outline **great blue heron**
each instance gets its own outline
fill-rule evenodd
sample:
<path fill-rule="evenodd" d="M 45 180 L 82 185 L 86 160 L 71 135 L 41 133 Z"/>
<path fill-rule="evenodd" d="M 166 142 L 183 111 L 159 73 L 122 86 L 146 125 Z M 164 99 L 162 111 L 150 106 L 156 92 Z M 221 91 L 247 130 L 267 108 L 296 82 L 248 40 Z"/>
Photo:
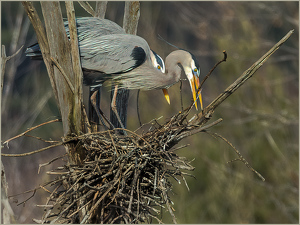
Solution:
<path fill-rule="evenodd" d="M 112 80 L 116 85 L 114 94 L 111 106 L 121 125 L 122 124 L 115 107 L 116 95 L 118 87 L 130 89 L 140 89 L 144 90 L 159 89 L 166 89 L 179 81 L 181 74 L 181 65 L 189 81 L 193 95 L 196 108 L 196 89 L 198 89 L 200 71 L 199 64 L 193 55 L 187 51 L 181 50 L 172 51 L 166 58 L 165 63 L 165 74 L 153 66 L 151 51 L 147 42 L 139 36 L 121 33 L 110 34 L 99 36 L 95 32 L 91 39 L 88 35 L 83 35 L 78 37 L 81 62 L 84 76 L 83 80 L 84 84 L 92 87 L 101 86 L 106 80 Z M 28 56 L 33 56 L 30 49 L 26 51 Z M 202 98 L 200 92 L 199 97 L 202 108 Z"/>
<path fill-rule="evenodd" d="M 85 41 L 93 43 L 94 39 L 100 36 L 114 34 L 126 34 L 123 28 L 114 22 L 106 19 L 102 19 L 93 17 L 80 17 L 76 19 L 76 23 L 78 39 L 79 43 L 84 40 Z M 100 89 L 101 85 L 92 85 L 90 88 L 90 100 L 95 109 L 99 119 L 101 120 L 103 125 L 105 125 L 97 109 L 100 109 L 99 105 L 100 97 Z M 152 50 L 151 49 L 150 56 L 153 66 L 159 70 L 164 73 L 165 71 L 165 67 L 164 62 L 161 57 Z M 36 59 L 41 60 L 42 58 L 42 54 L 39 47 L 39 43 L 37 43 L 27 48 L 26 52 L 26 56 L 30 56 L 32 59 Z M 67 36 L 69 37 L 69 31 L 68 20 L 64 24 Z M 170 103 L 169 96 L 165 89 L 163 90 L 168 103 Z M 89 107 L 90 114 L 93 108 Z M 96 121 L 96 118 L 93 119 Z"/>

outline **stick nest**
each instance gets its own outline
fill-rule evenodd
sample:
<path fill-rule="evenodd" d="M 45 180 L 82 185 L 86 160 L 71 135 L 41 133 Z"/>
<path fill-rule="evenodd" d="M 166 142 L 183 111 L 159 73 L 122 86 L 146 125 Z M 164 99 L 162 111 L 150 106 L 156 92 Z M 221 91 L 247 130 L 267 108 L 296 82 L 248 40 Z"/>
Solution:
<path fill-rule="evenodd" d="M 147 133 L 141 135 L 131 132 L 126 136 L 117 135 L 116 130 L 87 134 L 75 137 L 71 141 L 75 143 L 76 148 L 81 147 L 87 153 L 82 165 L 66 165 L 48 173 L 58 175 L 55 179 L 47 184 L 56 187 L 50 195 L 42 223 L 100 223 L 150 223 L 153 218 L 160 223 L 159 215 L 161 209 L 166 210 L 172 215 L 173 222 L 177 222 L 173 213 L 172 203 L 168 195 L 172 190 L 171 178 L 179 182 L 183 180 L 186 185 L 184 175 L 190 175 L 183 171 L 190 171 L 194 169 L 184 157 L 180 157 L 175 153 L 173 148 L 184 135 L 191 128 L 185 118 L 188 112 L 176 114 L 164 125 L 159 125 L 156 120 L 152 120 L 152 126 Z"/>

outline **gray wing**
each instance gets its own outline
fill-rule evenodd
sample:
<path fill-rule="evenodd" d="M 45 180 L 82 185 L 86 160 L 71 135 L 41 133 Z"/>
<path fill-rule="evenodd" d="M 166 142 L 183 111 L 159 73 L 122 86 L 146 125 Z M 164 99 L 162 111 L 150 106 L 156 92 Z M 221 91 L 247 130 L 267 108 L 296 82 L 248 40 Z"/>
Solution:
<path fill-rule="evenodd" d="M 85 39 L 79 42 L 79 47 L 82 67 L 87 70 L 101 72 L 101 73 L 110 74 L 124 73 L 129 71 L 137 67 L 143 63 L 150 57 L 150 51 L 149 47 L 147 43 L 144 39 L 140 37 L 135 35 L 123 34 L 114 34 L 110 35 L 100 36 L 91 40 Z"/>
<path fill-rule="evenodd" d="M 88 40 L 93 41 L 93 39 L 98 37 L 101 36 L 111 34 L 125 34 L 125 33 L 124 29 L 117 24 L 110 20 L 91 17 L 81 17 L 77 18 L 76 17 L 76 21 L 78 40 L 79 42 L 84 40 Z M 42 59 L 42 55 L 38 43 L 28 47 L 25 52 L 27 57 L 28 56 L 32 57 L 32 59 Z M 64 23 L 65 28 L 67 36 L 69 37 L 69 31 L 68 22 L 67 19 Z"/>
<path fill-rule="evenodd" d="M 85 39 L 92 40 L 97 37 L 100 36 L 112 34 L 125 34 L 125 33 L 124 29 L 117 24 L 112 21 L 105 19 L 96 18 L 92 17 L 83 17 L 81 18 L 76 18 L 76 24 L 77 28 L 78 40 L 81 41 Z M 68 21 L 64 21 L 66 22 L 64 23 L 67 35 L 69 38 L 69 32 Z"/>

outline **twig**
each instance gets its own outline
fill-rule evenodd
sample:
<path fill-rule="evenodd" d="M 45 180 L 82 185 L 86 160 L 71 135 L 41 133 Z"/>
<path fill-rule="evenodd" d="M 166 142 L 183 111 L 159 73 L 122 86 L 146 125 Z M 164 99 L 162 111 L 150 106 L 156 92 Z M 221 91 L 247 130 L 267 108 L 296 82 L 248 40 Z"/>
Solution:
<path fill-rule="evenodd" d="M 8 157 L 19 157 L 28 156 L 34 154 L 50 149 L 54 147 L 60 146 L 64 143 L 61 142 L 57 144 L 56 144 L 43 148 L 30 152 L 26 153 L 18 154 L 9 154 L 1 153 L 1 156 Z"/>
<path fill-rule="evenodd" d="M 202 81 L 198 88 L 197 92 L 195 93 L 198 93 L 201 89 L 204 83 L 216 68 L 217 66 L 223 62 L 226 62 L 227 58 L 227 54 L 225 50 L 223 52 L 224 57 L 223 55 L 223 59 L 216 63 L 214 66 L 205 77 Z"/>
<path fill-rule="evenodd" d="M 247 160 L 243 157 L 239 151 L 234 147 L 232 143 L 230 143 L 227 139 L 220 135 L 216 133 L 211 133 L 213 132 L 205 131 L 209 134 L 215 137 L 217 137 L 223 140 L 224 141 L 235 151 L 239 158 L 237 159 L 232 160 L 226 163 L 230 163 L 236 161 L 241 161 L 252 171 L 256 174 L 257 174 L 258 177 L 261 178 L 262 181 L 265 181 L 265 178 L 251 166 L 250 165 Z"/>
<path fill-rule="evenodd" d="M 105 17 L 105 16 L 107 5 L 108 2 L 106 1 L 97 1 L 96 4 L 95 13 L 94 17 L 98 17 L 104 19 Z"/>
<path fill-rule="evenodd" d="M 86 11 L 87 12 L 94 17 L 95 16 L 95 12 L 94 10 L 87 1 L 78 1 L 78 2 L 81 6 L 81 7 L 85 9 Z"/>
<path fill-rule="evenodd" d="M 178 142 L 184 138 L 195 134 L 203 131 L 206 131 L 207 129 L 212 127 L 223 121 L 222 117 L 221 119 L 220 117 L 219 119 L 205 126 L 200 127 L 196 128 L 193 129 L 189 131 L 190 130 L 181 133 L 181 135 L 179 135 L 174 139 Z"/>
<path fill-rule="evenodd" d="M 192 122 L 196 124 L 200 125 L 208 121 L 211 117 L 215 109 L 227 98 L 232 94 L 248 80 L 267 60 L 275 51 L 277 51 L 280 46 L 287 41 L 290 36 L 294 33 L 294 30 L 291 30 L 278 42 L 265 54 L 250 67 L 250 68 L 243 72 L 243 74 L 233 83 L 227 88 L 215 99 L 211 102 L 209 106 L 206 107 L 203 111 L 198 114 L 198 118 Z"/>
<path fill-rule="evenodd" d="M 160 185 L 161 183 L 161 187 L 163 191 L 163 196 L 169 212 L 172 217 L 173 223 L 176 224 L 177 224 L 175 215 L 174 214 L 169 203 L 169 201 L 167 195 L 166 189 L 163 185 L 161 181 Z M 165 180 L 162 182 L 165 184 Z"/>
<path fill-rule="evenodd" d="M 75 93 L 75 91 L 74 87 L 69 78 L 57 61 L 57 60 L 52 57 L 50 57 L 50 58 L 54 64 L 63 76 L 67 83 L 73 94 Z"/>
<path fill-rule="evenodd" d="M 15 139 L 25 135 L 27 133 L 37 128 L 50 123 L 57 122 L 61 122 L 61 119 L 54 119 L 56 120 L 52 120 L 38 125 L 34 127 L 30 128 L 26 131 L 16 136 L 11 138 L 4 142 L 3 143 L 3 144 L 7 144 L 11 141 Z"/>
<path fill-rule="evenodd" d="M 1 92 L 2 94 L 3 86 L 4 78 L 6 63 L 8 61 L 12 58 L 16 56 L 21 50 L 23 47 L 23 45 L 21 46 L 19 50 L 17 50 L 14 54 L 10 56 L 6 56 L 6 54 L 5 45 L 2 45 L 2 49 L 1 64 L 2 69 L 1 74 Z"/>
<path fill-rule="evenodd" d="M 142 140 L 150 147 L 151 147 L 150 143 L 149 143 L 141 136 L 130 130 L 121 128 L 116 128 L 113 130 L 124 130 L 129 132 L 140 138 Z"/>
<path fill-rule="evenodd" d="M 49 165 L 55 161 L 59 159 L 64 157 L 65 156 L 66 156 L 67 152 L 66 154 L 62 156 L 59 156 L 46 163 L 42 164 L 39 164 L 38 175 L 40 172 L 41 167 L 48 165 Z"/>
<path fill-rule="evenodd" d="M 33 197 L 34 197 L 35 193 L 36 193 L 36 189 L 34 189 L 33 192 L 33 194 L 25 200 L 21 202 L 18 204 L 16 205 L 18 206 L 22 204 L 23 204 L 29 200 Z"/>
<path fill-rule="evenodd" d="M 46 140 L 40 137 L 34 136 L 28 134 L 24 134 L 24 136 L 29 137 L 42 141 L 46 143 L 52 143 L 50 144 L 54 143 L 58 143 L 60 141 L 56 141 Z"/>

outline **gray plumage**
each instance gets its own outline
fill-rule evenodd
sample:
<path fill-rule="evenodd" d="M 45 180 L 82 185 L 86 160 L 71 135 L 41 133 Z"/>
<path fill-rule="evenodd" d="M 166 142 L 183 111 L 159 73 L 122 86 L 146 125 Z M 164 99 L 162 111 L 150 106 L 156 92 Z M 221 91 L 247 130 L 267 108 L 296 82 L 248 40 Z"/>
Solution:
<path fill-rule="evenodd" d="M 106 80 L 113 79 L 115 75 L 128 72 L 144 63 L 146 58 L 151 60 L 151 66 L 164 72 L 165 68 L 164 63 L 160 56 L 154 52 L 149 50 L 149 46 L 145 40 L 135 35 L 127 35 L 122 27 L 115 23 L 109 20 L 91 17 L 83 17 L 81 18 L 76 18 L 76 22 L 82 68 L 84 73 L 84 84 L 92 87 L 101 86 Z M 42 55 L 38 43 L 27 48 L 25 54 L 33 59 L 42 59 Z M 69 32 L 68 21 L 64 23 L 67 35 L 69 38 Z"/>

